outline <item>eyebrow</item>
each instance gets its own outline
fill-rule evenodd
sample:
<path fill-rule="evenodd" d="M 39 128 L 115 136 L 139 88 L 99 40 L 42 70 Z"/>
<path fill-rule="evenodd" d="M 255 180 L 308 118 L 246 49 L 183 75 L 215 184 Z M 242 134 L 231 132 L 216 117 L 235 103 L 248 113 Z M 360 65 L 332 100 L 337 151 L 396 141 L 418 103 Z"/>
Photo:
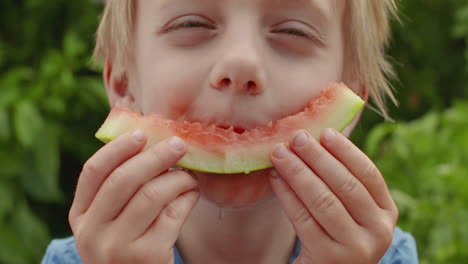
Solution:
<path fill-rule="evenodd" d="M 318 17 L 322 19 L 326 22 L 330 21 L 332 7 L 335 6 L 335 0 L 330 0 L 326 3 L 330 3 L 332 5 L 329 7 L 325 6 L 322 4 L 320 4 L 320 1 L 314 0 L 265 0 L 268 1 L 272 1 L 282 7 L 296 8 L 307 9 L 313 11 Z"/>
<path fill-rule="evenodd" d="M 321 22 L 320 24 L 326 24 L 331 21 L 332 11 L 336 10 L 337 2 L 336 0 L 321 1 L 317 0 L 264 0 L 260 2 L 266 3 L 274 5 L 279 8 L 284 9 L 292 9 L 309 10 L 317 16 L 317 20 Z M 173 2 L 180 2 L 176 0 L 158 0 L 156 5 L 160 8 L 162 8 Z M 196 0 L 198 1 L 209 2 L 214 0 Z M 325 5 L 322 3 L 326 3 Z M 331 4 L 328 6 L 326 5 Z"/>

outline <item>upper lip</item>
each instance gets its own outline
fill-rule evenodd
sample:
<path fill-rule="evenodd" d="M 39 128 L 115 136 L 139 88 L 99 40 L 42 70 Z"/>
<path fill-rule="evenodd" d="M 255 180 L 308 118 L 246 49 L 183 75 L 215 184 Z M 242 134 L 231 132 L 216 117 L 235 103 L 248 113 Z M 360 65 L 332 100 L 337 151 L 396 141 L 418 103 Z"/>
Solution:
<path fill-rule="evenodd" d="M 205 116 L 204 118 L 190 114 L 186 114 L 179 120 L 184 120 L 193 123 L 199 123 L 205 126 L 212 126 L 227 130 L 232 129 L 237 133 L 242 133 L 247 130 L 255 128 L 260 126 L 265 125 L 265 122 L 260 122 L 259 120 L 255 120 L 250 117 L 243 118 L 239 118 L 232 116 L 228 118 L 221 115 Z"/>
<path fill-rule="evenodd" d="M 231 129 L 235 132 L 241 134 L 249 130 L 256 128 L 266 127 L 269 123 L 277 121 L 288 116 L 294 115 L 303 111 L 308 106 L 307 105 L 294 109 L 290 109 L 286 112 L 278 110 L 278 107 L 272 108 L 268 110 L 261 111 L 254 114 L 248 111 L 235 111 L 235 109 L 225 109 L 216 112 L 211 115 L 205 115 L 208 111 L 202 107 L 197 107 L 189 108 L 187 112 L 178 118 L 179 120 L 183 120 L 194 123 L 199 123 L 205 126 L 212 126 L 227 130 Z"/>

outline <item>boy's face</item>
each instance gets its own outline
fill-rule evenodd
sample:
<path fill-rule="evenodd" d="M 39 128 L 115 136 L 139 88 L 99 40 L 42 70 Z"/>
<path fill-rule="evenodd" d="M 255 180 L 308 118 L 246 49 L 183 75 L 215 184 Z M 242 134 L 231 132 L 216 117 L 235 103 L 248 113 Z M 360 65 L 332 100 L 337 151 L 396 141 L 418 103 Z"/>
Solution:
<path fill-rule="evenodd" d="M 269 122 L 298 112 L 331 81 L 344 81 L 353 88 L 353 82 L 346 73 L 345 38 L 343 31 L 344 1 L 315 0 L 138 0 L 134 31 L 133 64 L 127 72 L 129 80 L 129 91 L 117 95 L 114 89 L 109 89 L 111 101 L 121 100 L 136 111 L 144 113 L 155 112 L 171 119 L 182 119 L 227 127 L 234 126 L 238 131 L 264 125 Z"/>

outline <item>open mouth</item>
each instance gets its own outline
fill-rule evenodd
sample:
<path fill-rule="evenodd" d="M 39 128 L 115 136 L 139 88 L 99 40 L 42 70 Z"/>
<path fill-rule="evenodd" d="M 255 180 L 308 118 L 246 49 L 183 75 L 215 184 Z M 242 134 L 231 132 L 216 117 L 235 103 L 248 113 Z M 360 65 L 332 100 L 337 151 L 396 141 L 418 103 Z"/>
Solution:
<path fill-rule="evenodd" d="M 230 130 L 234 132 L 234 133 L 241 134 L 242 134 L 248 130 L 241 127 L 236 126 L 220 125 L 216 125 L 216 127 L 226 130 Z"/>

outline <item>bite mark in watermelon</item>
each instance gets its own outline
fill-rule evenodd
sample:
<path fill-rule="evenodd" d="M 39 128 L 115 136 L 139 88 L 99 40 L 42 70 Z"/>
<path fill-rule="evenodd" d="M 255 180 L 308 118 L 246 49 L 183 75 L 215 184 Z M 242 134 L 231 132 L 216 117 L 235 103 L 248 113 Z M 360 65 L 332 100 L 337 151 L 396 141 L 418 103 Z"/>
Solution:
<path fill-rule="evenodd" d="M 354 118 L 366 103 L 343 83 L 332 83 L 308 104 L 304 111 L 272 122 L 265 126 L 249 129 L 240 134 L 232 129 L 226 129 L 214 126 L 208 126 L 195 122 L 169 120 L 152 113 L 145 116 L 120 106 L 113 107 L 104 123 L 96 133 L 96 137 L 106 143 L 125 133 L 138 129 L 144 131 L 148 139 L 145 149 L 171 136 L 178 136 L 184 140 L 186 144 L 187 154 L 176 164 L 181 167 L 192 170 L 222 174 L 245 173 L 272 167 L 269 156 L 273 149 L 278 143 L 287 142 L 297 130 L 304 129 L 310 132 L 317 139 L 324 128 L 334 128 L 340 131 L 346 127 Z"/>

